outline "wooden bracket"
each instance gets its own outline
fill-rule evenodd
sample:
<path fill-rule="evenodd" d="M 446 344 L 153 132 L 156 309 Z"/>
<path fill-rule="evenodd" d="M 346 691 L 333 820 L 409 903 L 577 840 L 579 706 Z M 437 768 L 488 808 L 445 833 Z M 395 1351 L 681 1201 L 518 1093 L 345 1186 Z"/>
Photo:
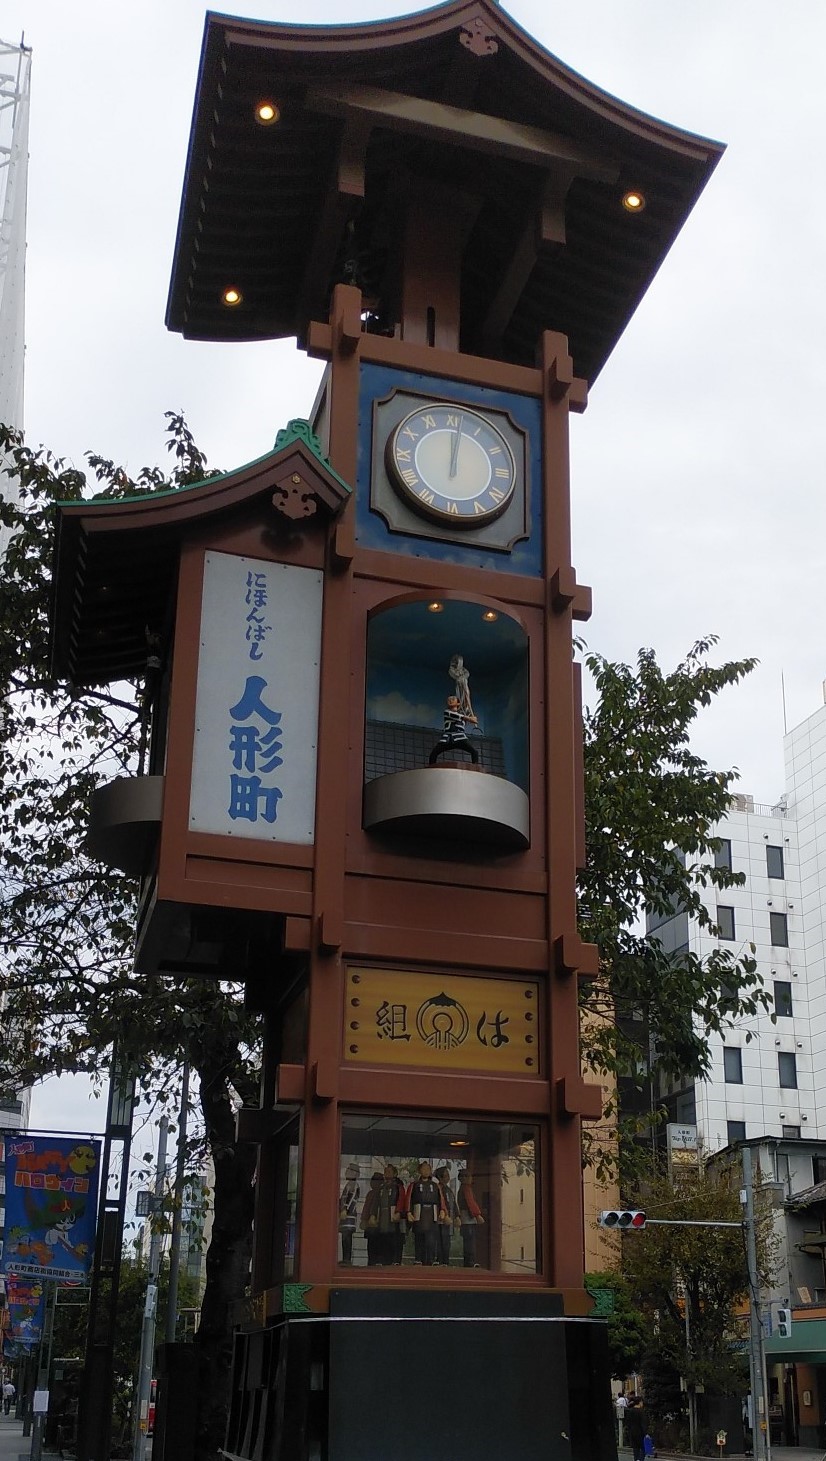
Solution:
<path fill-rule="evenodd" d="M 313 1099 L 320 1104 L 327 1104 L 335 1100 L 336 1092 L 336 1068 L 333 1062 L 328 1059 L 314 1063 L 312 1070 L 312 1089 Z"/>
<path fill-rule="evenodd" d="M 575 571 L 572 567 L 566 566 L 557 569 L 551 577 L 549 588 L 549 601 L 551 610 L 556 613 L 563 613 L 570 605 L 573 619 L 584 622 L 590 617 L 592 610 L 592 590 L 588 587 L 577 583 Z"/>
<path fill-rule="evenodd" d="M 567 352 L 556 351 L 546 363 L 547 369 L 546 383 L 549 395 L 552 400 L 559 400 L 567 396 L 569 410 L 581 414 L 587 407 L 588 382 L 574 375 L 573 360 Z"/>
<path fill-rule="evenodd" d="M 343 927 L 343 919 L 340 912 L 332 912 L 328 909 L 320 913 L 318 921 L 318 932 L 321 951 L 327 953 L 333 953 L 341 948 L 344 936 Z"/>
<path fill-rule="evenodd" d="M 355 512 L 354 505 L 348 504 L 336 525 L 332 541 L 332 555 L 336 565 L 340 568 L 346 568 L 351 564 L 355 553 Z"/>
<path fill-rule="evenodd" d="M 597 945 L 584 942 L 578 933 L 565 933 L 555 939 L 554 944 L 555 967 L 557 975 L 565 977 L 575 974 L 585 977 L 596 977 L 599 972 L 599 951 Z"/>
<path fill-rule="evenodd" d="M 562 1117 L 571 1118 L 578 1116 L 585 1120 L 599 1120 L 603 1113 L 603 1094 L 601 1086 L 587 1084 L 580 1076 L 566 1076 L 556 1080 L 557 1113 Z"/>
<path fill-rule="evenodd" d="M 306 1077 L 306 1070 L 303 1065 L 295 1064 L 279 1064 L 276 1069 L 275 1076 L 275 1097 L 276 1103 L 280 1103 L 294 1105 L 303 1103 L 305 1097 Z"/>
<path fill-rule="evenodd" d="M 311 945 L 311 933 L 312 927 L 310 918 L 288 915 L 285 919 L 284 925 L 283 946 L 285 952 L 294 953 L 310 951 Z"/>
<path fill-rule="evenodd" d="M 271 1113 L 265 1111 L 260 1108 L 242 1107 L 236 1113 L 235 1119 L 236 1139 L 239 1143 L 249 1143 L 259 1145 L 265 1141 L 271 1124 Z"/>
<path fill-rule="evenodd" d="M 341 353 L 347 355 L 353 354 L 358 348 L 362 333 L 362 298 L 360 290 L 352 286 L 339 284 L 334 288 L 331 316 L 335 344 Z"/>

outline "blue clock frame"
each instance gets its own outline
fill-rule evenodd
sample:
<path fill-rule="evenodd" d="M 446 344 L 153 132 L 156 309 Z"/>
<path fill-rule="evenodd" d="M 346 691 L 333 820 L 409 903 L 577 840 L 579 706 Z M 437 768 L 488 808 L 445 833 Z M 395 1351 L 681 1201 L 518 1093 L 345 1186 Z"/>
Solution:
<path fill-rule="evenodd" d="M 360 379 L 356 496 L 356 540 L 361 547 L 434 561 L 532 577 L 542 578 L 544 517 L 541 487 L 542 477 L 541 403 L 537 398 L 428 375 L 366 363 L 361 366 Z M 529 533 L 505 552 L 463 539 L 459 530 L 454 538 L 421 536 L 390 529 L 381 514 L 371 507 L 371 477 L 373 470 L 373 407 L 395 390 L 406 390 L 438 400 L 448 399 L 477 409 L 487 407 L 508 413 L 516 425 L 526 433 L 526 473 L 529 509 Z"/>

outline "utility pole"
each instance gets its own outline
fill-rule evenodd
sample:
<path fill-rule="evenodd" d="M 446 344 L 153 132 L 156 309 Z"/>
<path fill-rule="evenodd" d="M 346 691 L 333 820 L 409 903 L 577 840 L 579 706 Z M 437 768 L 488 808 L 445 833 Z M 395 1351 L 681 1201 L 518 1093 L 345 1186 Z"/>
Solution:
<path fill-rule="evenodd" d="M 125 1057 L 121 1057 L 115 1044 L 112 1053 L 106 1129 L 101 1167 L 101 1182 L 84 1367 L 78 1421 L 78 1461 L 107 1461 L 111 1454 L 113 1362 L 121 1256 L 135 1100 L 135 1079 Z"/>
<path fill-rule="evenodd" d="M 743 1186 L 740 1196 L 745 1212 L 744 1220 L 749 1286 L 749 1307 L 750 1335 L 749 1358 L 752 1396 L 753 1452 L 755 1461 L 771 1461 L 771 1441 L 767 1391 L 765 1381 L 765 1364 L 755 1226 L 752 1152 L 750 1147 L 743 1145 L 742 1152 Z"/>
<path fill-rule="evenodd" d="M 150 1241 L 149 1269 L 142 1332 L 135 1411 L 133 1454 L 133 1461 L 144 1461 L 147 1419 L 150 1400 L 155 1341 L 155 1331 L 162 1242 L 162 1235 L 156 1223 Z M 168 1119 L 165 1115 L 160 1118 L 158 1155 L 153 1208 L 153 1215 L 156 1219 L 161 1208 L 165 1186 Z"/>
<path fill-rule="evenodd" d="M 176 1172 L 170 1251 L 169 1284 L 165 1339 L 168 1344 L 174 1344 L 176 1337 L 182 1218 L 186 1154 L 186 1143 L 188 1119 L 189 1063 L 185 1057 L 183 1065 L 180 1110 L 178 1126 Z"/>

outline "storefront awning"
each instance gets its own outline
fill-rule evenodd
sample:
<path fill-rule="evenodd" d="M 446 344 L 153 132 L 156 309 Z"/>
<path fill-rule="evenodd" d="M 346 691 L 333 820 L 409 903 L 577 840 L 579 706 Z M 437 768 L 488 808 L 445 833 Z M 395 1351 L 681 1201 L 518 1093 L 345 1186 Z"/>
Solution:
<path fill-rule="evenodd" d="M 826 1364 L 826 1319 L 814 1319 L 810 1320 L 792 1320 L 790 1336 L 773 1335 L 765 1341 L 765 1352 L 768 1363 L 784 1363 L 798 1362 L 810 1364 Z"/>

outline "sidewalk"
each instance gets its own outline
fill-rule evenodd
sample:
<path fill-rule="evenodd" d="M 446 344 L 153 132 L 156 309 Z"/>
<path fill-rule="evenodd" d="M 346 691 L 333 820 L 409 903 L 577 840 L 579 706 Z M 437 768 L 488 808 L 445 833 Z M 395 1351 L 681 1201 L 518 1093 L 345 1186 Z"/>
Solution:
<path fill-rule="evenodd" d="M 22 1421 L 16 1421 L 12 1415 L 6 1417 L 0 1413 L 0 1461 L 17 1461 L 20 1456 L 30 1457 L 31 1436 L 24 1438 Z"/>
<path fill-rule="evenodd" d="M 824 1450 L 796 1447 L 772 1446 L 771 1451 L 772 1461 L 824 1461 Z M 690 1453 L 665 1451 L 657 1449 L 657 1461 L 709 1461 L 709 1458 L 694 1458 Z M 723 1452 L 724 1461 L 745 1461 L 741 1453 L 727 1451 Z M 629 1448 L 620 1448 L 618 1455 L 621 1461 L 631 1461 L 632 1454 Z"/>

